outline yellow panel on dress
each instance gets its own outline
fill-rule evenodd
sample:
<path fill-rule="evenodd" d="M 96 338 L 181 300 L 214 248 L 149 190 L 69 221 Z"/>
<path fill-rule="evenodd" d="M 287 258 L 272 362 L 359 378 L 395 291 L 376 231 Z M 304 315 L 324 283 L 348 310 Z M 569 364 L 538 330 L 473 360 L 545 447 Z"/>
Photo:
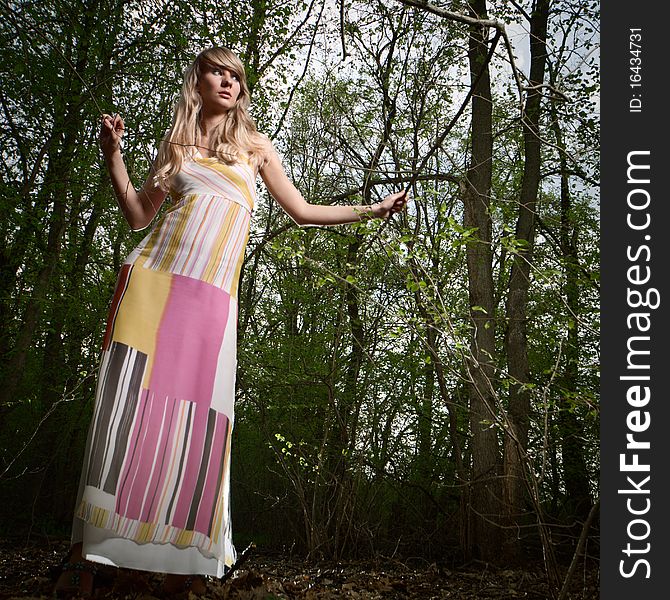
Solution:
<path fill-rule="evenodd" d="M 147 365 L 141 387 L 147 388 L 151 377 L 157 333 L 170 290 L 172 274 L 148 269 L 135 265 L 131 272 L 129 284 L 126 290 L 115 321 L 112 339 L 132 347 L 148 355 Z"/>

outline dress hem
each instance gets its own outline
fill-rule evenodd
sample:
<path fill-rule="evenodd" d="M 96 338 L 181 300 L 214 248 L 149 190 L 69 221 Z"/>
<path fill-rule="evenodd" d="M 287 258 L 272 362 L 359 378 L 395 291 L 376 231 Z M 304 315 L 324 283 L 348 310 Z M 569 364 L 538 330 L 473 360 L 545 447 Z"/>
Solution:
<path fill-rule="evenodd" d="M 235 563 L 235 554 L 234 550 L 229 551 L 230 556 L 217 556 L 212 550 L 218 546 L 217 540 L 213 540 L 206 535 L 196 531 L 183 529 L 168 525 L 159 525 L 155 523 L 148 523 L 122 516 L 83 500 L 75 513 L 75 518 L 80 520 L 86 525 L 110 532 L 113 537 L 133 542 L 139 546 L 146 545 L 164 546 L 169 545 L 177 549 L 197 549 L 204 559 L 214 560 L 229 568 Z M 232 547 L 232 543 L 228 542 L 226 546 Z M 117 566 L 124 566 L 114 563 Z"/>

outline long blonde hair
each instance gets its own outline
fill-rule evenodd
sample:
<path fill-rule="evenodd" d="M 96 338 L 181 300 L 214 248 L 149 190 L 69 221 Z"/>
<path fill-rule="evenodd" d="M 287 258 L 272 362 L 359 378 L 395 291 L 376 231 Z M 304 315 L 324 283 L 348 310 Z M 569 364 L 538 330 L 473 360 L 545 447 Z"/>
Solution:
<path fill-rule="evenodd" d="M 185 72 L 181 94 L 175 108 L 171 127 L 161 142 L 154 167 L 155 171 L 154 178 L 157 184 L 164 190 L 168 190 L 170 176 L 180 171 L 185 157 L 195 148 L 200 127 L 201 97 L 197 90 L 197 85 L 201 75 L 205 69 L 215 66 L 231 70 L 238 75 L 240 84 L 240 93 L 234 106 L 227 112 L 226 116 L 209 134 L 209 145 L 216 153 L 216 157 L 224 163 L 232 164 L 246 158 L 257 170 L 265 160 L 271 148 L 271 144 L 268 138 L 258 132 L 254 122 L 247 111 L 250 101 L 250 95 L 243 63 L 235 53 L 225 47 L 215 47 L 203 50 Z"/>

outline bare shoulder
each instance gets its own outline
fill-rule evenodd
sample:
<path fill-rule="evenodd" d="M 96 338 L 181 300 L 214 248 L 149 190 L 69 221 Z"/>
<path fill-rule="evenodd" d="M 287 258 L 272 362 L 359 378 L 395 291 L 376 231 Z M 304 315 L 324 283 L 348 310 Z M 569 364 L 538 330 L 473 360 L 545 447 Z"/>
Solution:
<path fill-rule="evenodd" d="M 259 166 L 259 172 L 266 184 L 281 177 L 286 177 L 281 159 L 275 148 L 271 146 L 266 153 L 262 162 Z"/>
<path fill-rule="evenodd" d="M 258 152 L 257 171 L 264 179 L 269 166 L 272 164 L 281 164 L 281 161 L 277 152 L 271 140 L 267 135 L 258 132 L 257 143 Z"/>

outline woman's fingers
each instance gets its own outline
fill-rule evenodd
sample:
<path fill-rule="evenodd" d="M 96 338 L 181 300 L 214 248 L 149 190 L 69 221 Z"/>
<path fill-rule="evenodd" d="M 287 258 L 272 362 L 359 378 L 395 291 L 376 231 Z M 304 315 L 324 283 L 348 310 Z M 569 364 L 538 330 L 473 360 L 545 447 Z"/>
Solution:
<path fill-rule="evenodd" d="M 123 120 L 120 115 L 116 114 L 114 116 L 113 123 L 115 132 L 120 133 L 118 134 L 122 135 L 125 129 Z"/>
<path fill-rule="evenodd" d="M 377 218 L 383 219 L 387 219 L 394 214 L 398 213 L 404 209 L 407 203 L 410 198 L 406 189 L 401 191 L 390 194 L 385 197 L 381 201 L 374 204 L 372 208 L 373 215 Z"/>
<path fill-rule="evenodd" d="M 408 200 L 407 190 L 402 190 L 388 196 L 387 199 L 392 202 L 391 206 L 389 208 L 389 212 L 393 214 L 397 213 L 404 209 Z"/>
<path fill-rule="evenodd" d="M 110 115 L 105 113 L 101 117 L 101 126 L 99 134 L 99 142 L 104 154 L 112 153 L 121 148 L 122 140 L 125 129 L 123 119 L 116 113 Z"/>
<path fill-rule="evenodd" d="M 104 114 L 102 118 L 102 122 L 101 135 L 105 135 L 109 136 L 114 130 L 113 119 L 111 115 Z"/>
<path fill-rule="evenodd" d="M 119 137 L 123 135 L 125 128 L 123 120 L 119 115 L 115 113 L 114 115 L 104 114 L 102 116 L 102 123 L 103 127 L 107 129 L 111 133 L 118 135 Z"/>

